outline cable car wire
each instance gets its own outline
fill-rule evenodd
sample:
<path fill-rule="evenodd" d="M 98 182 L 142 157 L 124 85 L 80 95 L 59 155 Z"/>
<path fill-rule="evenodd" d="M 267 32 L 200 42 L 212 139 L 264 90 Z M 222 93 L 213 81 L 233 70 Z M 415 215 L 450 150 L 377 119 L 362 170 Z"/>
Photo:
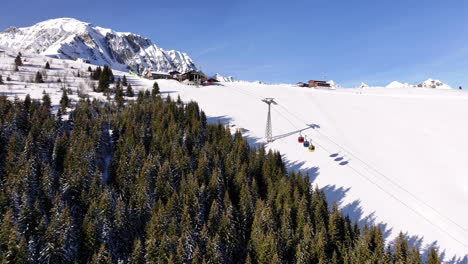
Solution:
<path fill-rule="evenodd" d="M 318 130 L 314 131 L 327 139 L 348 154 L 365 165 L 367 169 L 373 171 L 381 176 L 393 185 L 404 192 L 411 196 L 412 198 L 426 206 L 436 213 L 436 214 L 455 225 L 459 228 L 464 232 L 468 234 L 468 229 L 462 226 L 449 217 L 446 216 L 440 212 L 428 203 L 409 191 L 405 187 L 398 183 L 394 181 L 383 173 L 367 162 L 366 162 L 360 158 L 348 149 L 345 147 L 339 144 L 329 136 L 323 133 Z M 303 119 L 292 113 L 284 106 L 279 104 L 284 110 L 293 116 L 297 119 L 307 124 Z"/>

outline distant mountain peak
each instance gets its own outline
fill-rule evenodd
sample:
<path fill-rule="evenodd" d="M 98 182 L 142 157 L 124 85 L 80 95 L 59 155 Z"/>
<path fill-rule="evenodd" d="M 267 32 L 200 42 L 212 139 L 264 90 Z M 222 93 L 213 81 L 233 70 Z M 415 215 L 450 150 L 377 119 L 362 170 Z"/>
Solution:
<path fill-rule="evenodd" d="M 444 89 L 450 89 L 452 88 L 448 85 L 438 80 L 435 80 L 431 78 L 427 79 L 427 80 L 415 85 L 411 85 L 407 83 L 403 83 L 396 81 L 394 81 L 387 85 L 386 88 L 425 88 Z"/>
<path fill-rule="evenodd" d="M 438 80 L 435 80 L 431 78 L 430 78 L 425 81 L 424 81 L 417 85 L 415 86 L 422 88 L 429 88 L 446 89 L 451 89 L 452 87 Z"/>
<path fill-rule="evenodd" d="M 235 81 L 233 77 L 231 76 L 226 77 L 218 73 L 217 72 L 214 76 L 214 78 L 220 82 L 233 82 Z"/>
<path fill-rule="evenodd" d="M 365 88 L 370 86 L 365 83 L 363 82 L 362 81 L 358 88 Z"/>
<path fill-rule="evenodd" d="M 392 82 L 385 87 L 388 88 L 393 88 L 412 87 L 407 83 L 403 83 L 396 81 L 394 81 Z"/>
<path fill-rule="evenodd" d="M 175 71 L 184 72 L 198 69 L 192 59 L 185 53 L 174 50 L 167 51 L 160 48 L 149 39 L 136 34 L 125 32 L 117 32 L 111 29 L 104 28 L 72 18 L 57 18 L 43 21 L 29 27 L 20 28 L 12 27 L 0 33 L 0 46 L 58 58 L 75 60 L 79 58 L 89 60 L 92 64 L 101 65 L 108 64 L 113 68 L 125 71 L 129 69 L 140 72 L 150 69 L 154 71 L 165 72 Z"/>

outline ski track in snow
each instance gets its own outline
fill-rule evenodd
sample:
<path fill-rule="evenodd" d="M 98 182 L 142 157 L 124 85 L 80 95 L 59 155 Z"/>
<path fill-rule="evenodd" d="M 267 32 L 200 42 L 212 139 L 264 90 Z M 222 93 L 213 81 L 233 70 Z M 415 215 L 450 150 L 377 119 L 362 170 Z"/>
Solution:
<path fill-rule="evenodd" d="M 468 125 L 465 120 L 468 115 L 468 93 L 464 91 L 420 88 L 376 88 L 321 90 L 295 87 L 291 85 L 271 85 L 243 82 L 232 82 L 214 86 L 203 87 L 187 86 L 171 80 L 158 80 L 162 95 L 197 101 L 206 113 L 210 122 L 230 123 L 232 129 L 243 128 L 243 134 L 251 144 L 263 144 L 267 112 L 267 105 L 259 100 L 265 97 L 274 97 L 278 105 L 272 106 L 273 136 L 283 135 L 266 147 L 281 151 L 290 169 L 307 171 L 313 184 L 325 190 L 330 203 L 335 200 L 346 214 L 354 220 L 360 219 L 360 223 L 369 222 L 380 225 L 387 241 L 391 241 L 401 231 L 409 237 L 410 243 L 418 245 L 424 253 L 429 246 L 438 246 L 446 263 L 468 263 L 468 212 L 465 207 L 468 202 Z M 0 91 L 11 98 L 17 96 L 21 98 L 28 94 L 33 98 L 41 98 L 43 89 L 50 95 L 54 105 L 58 105 L 64 83 L 74 91 L 70 98 L 77 100 L 76 89 L 80 88 L 91 97 L 106 100 L 102 94 L 94 93 L 87 87 L 86 78 L 73 77 L 73 72 L 85 72 L 89 65 L 72 61 L 57 60 L 35 55 L 25 55 L 28 66 L 22 67 L 19 73 L 11 72 L 14 53 L 0 58 L 0 72 L 4 80 L 10 75 L 13 81 L 0 86 Z M 66 79 L 61 83 L 51 82 L 36 84 L 26 82 L 44 65 L 46 60 L 51 63 L 48 80 L 54 80 L 58 75 Z M 138 78 L 123 72 L 113 71 L 119 77 L 125 74 L 134 89 L 151 89 L 153 81 Z M 311 153 L 297 142 L 298 133 L 291 133 L 300 130 L 317 146 L 316 151 Z"/>

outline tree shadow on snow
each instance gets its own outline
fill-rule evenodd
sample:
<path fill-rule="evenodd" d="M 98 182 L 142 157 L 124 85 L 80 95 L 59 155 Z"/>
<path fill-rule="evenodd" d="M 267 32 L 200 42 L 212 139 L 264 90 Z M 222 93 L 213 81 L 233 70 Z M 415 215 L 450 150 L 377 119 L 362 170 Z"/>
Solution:
<path fill-rule="evenodd" d="M 325 194 L 331 211 L 334 202 L 336 202 L 338 206 L 346 217 L 346 214 L 352 222 L 357 222 L 361 229 L 365 224 L 370 225 L 376 225 L 381 229 L 383 237 L 389 245 L 393 245 L 394 240 L 389 240 L 391 235 L 395 236 L 398 234 L 399 230 L 394 230 L 386 223 L 377 221 L 376 212 L 373 212 L 366 215 L 364 212 L 359 199 L 351 202 L 346 202 L 345 198 L 347 194 L 351 189 L 350 187 L 341 187 L 334 185 L 327 185 L 321 188 Z M 426 261 L 429 252 L 432 247 L 437 248 L 441 259 L 444 263 L 455 264 L 468 264 L 468 255 L 461 256 L 447 256 L 444 249 L 442 249 L 438 246 L 437 241 L 430 243 L 424 243 L 424 236 L 410 235 L 407 233 L 404 234 L 408 241 L 408 245 L 411 247 L 416 247 L 420 249 L 423 261 Z M 309 172 L 309 179 L 312 185 L 319 175 L 319 167 L 305 167 L 305 162 L 299 161 L 291 161 L 282 156 L 286 163 L 287 170 L 296 172 L 301 171 L 304 176 Z M 336 158 L 340 156 L 338 153 L 330 155 L 331 158 Z"/>
<path fill-rule="evenodd" d="M 216 124 L 220 123 L 224 125 L 230 125 L 232 122 L 232 118 L 225 116 L 207 116 L 207 123 L 210 124 Z"/>
<path fill-rule="evenodd" d="M 177 91 L 161 91 L 160 94 L 170 94 L 177 93 Z"/>
<path fill-rule="evenodd" d="M 228 127 L 231 131 L 231 133 L 235 133 L 237 129 L 238 130 L 242 133 L 243 138 L 246 139 L 250 146 L 255 147 L 259 147 L 263 145 L 265 145 L 262 138 L 259 138 L 246 135 L 246 132 L 249 132 L 249 130 L 244 128 L 238 127 L 234 124 L 233 123 L 233 119 L 230 117 L 226 116 L 222 115 L 224 116 L 207 116 L 207 123 L 210 124 L 217 124 L 219 123 L 223 125 Z"/>
<path fill-rule="evenodd" d="M 296 173 L 300 171 L 304 177 L 309 176 L 309 182 L 311 183 L 315 181 L 319 174 L 319 167 L 304 167 L 305 163 L 304 161 L 298 162 L 297 160 L 296 162 L 288 161 L 283 154 L 282 157 L 284 158 L 282 159 L 286 161 L 286 167 L 289 171 L 293 171 Z"/>
<path fill-rule="evenodd" d="M 12 92 L 2 91 L 1 93 L 0 91 L 0 95 L 3 96 L 13 96 L 24 95 L 27 93 L 25 92 Z"/>

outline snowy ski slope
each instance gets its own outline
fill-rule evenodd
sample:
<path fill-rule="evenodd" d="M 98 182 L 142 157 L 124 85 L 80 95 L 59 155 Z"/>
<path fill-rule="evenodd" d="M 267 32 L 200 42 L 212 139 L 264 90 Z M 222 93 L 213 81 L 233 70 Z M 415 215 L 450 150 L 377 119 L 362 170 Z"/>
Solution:
<path fill-rule="evenodd" d="M 295 87 L 290 85 L 271 85 L 243 82 L 224 83 L 217 86 L 200 87 L 188 86 L 169 80 L 158 80 L 163 96 L 181 97 L 185 101 L 196 100 L 207 114 L 210 121 L 229 123 L 233 129 L 240 128 L 252 144 L 263 144 L 267 110 L 267 105 L 260 100 L 265 97 L 273 97 L 279 104 L 272 107 L 273 134 L 277 139 L 266 147 L 279 150 L 283 154 L 291 169 L 300 169 L 308 171 L 314 184 L 325 190 L 330 201 L 336 200 L 342 209 L 353 218 L 380 224 L 389 242 L 402 230 L 424 252 L 430 245 L 439 247 L 446 263 L 468 263 L 468 172 L 468 93 L 464 91 L 422 88 L 376 88 L 321 90 Z M 53 104 L 59 104 L 61 89 L 64 85 L 74 91 L 70 98 L 77 100 L 77 89 L 92 97 L 107 100 L 103 95 L 91 91 L 87 78 L 76 77 L 77 73 L 85 74 L 89 65 L 72 61 L 58 60 L 36 55 L 23 54 L 26 61 L 20 72 L 12 72 L 12 62 L 16 53 L 10 52 L 4 57 L 0 57 L 0 73 L 5 81 L 7 76 L 13 79 L 0 86 L 0 92 L 9 96 L 22 98 L 28 93 L 34 98 L 41 98 L 43 90 L 50 94 Z M 150 89 L 154 81 L 139 79 L 124 72 L 114 71 L 119 77 L 125 74 L 135 89 Z M 47 70 L 46 84 L 36 84 L 29 82 L 37 71 L 41 71 L 45 61 L 51 62 L 52 70 Z M 312 140 L 318 149 L 312 153 L 297 143 L 298 131 Z M 57 83 L 55 78 L 61 78 L 63 83 Z"/>
<path fill-rule="evenodd" d="M 268 144 L 268 148 L 279 150 L 285 157 L 291 169 L 304 169 L 309 172 L 313 183 L 326 190 L 330 201 L 337 200 L 344 211 L 352 217 L 380 224 L 388 240 L 392 240 L 401 230 L 424 251 L 429 246 L 438 246 L 447 263 L 468 263 L 468 210 L 468 127 L 468 95 L 465 91 L 418 88 L 394 89 L 380 88 L 321 90 L 295 87 L 290 85 L 269 85 L 237 82 L 200 88 L 184 86 L 174 81 L 159 81 L 163 92 L 175 97 L 178 93 L 185 100 L 197 100 L 213 121 L 229 122 L 233 128 L 243 128 L 251 143 L 263 143 L 267 111 L 267 105 L 260 100 L 265 97 L 273 97 L 279 104 L 272 109 L 273 134 L 280 137 L 272 143 Z M 299 133 L 291 133 L 300 130 L 318 147 L 313 154 L 296 142 Z"/>

